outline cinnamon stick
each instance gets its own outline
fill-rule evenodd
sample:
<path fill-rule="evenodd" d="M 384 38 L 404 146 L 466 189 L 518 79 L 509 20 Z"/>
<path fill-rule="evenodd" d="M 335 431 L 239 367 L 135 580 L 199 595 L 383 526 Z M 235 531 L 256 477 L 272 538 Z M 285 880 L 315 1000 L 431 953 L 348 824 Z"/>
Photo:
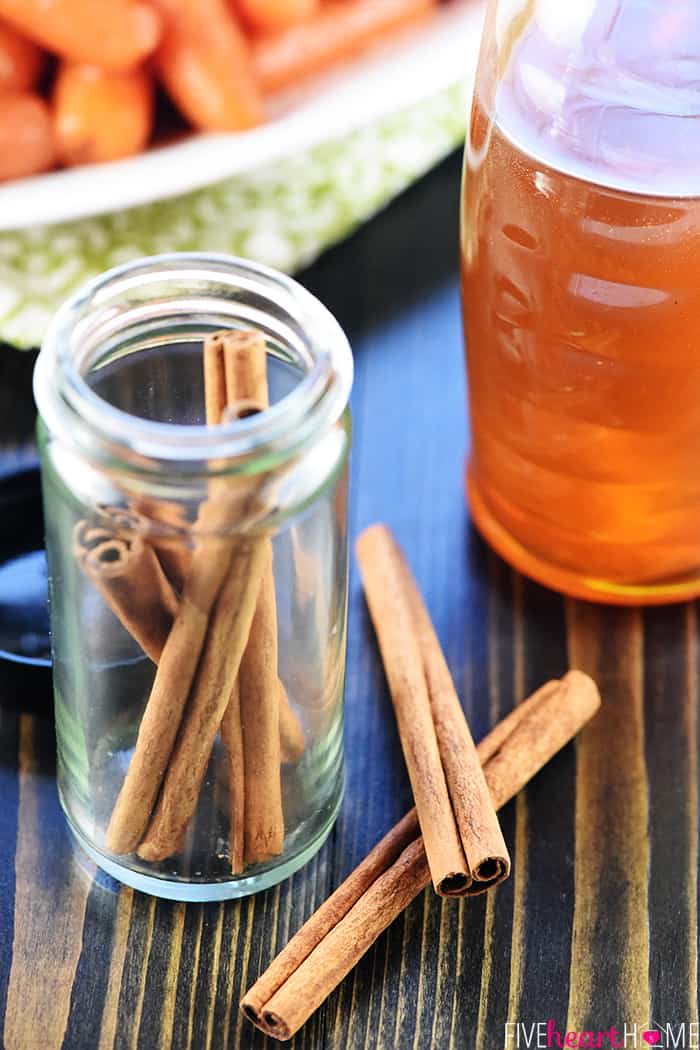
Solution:
<path fill-rule="evenodd" d="M 154 550 L 166 575 L 178 592 L 182 592 L 186 579 L 191 567 L 192 552 L 185 544 L 183 535 L 186 525 L 182 507 L 174 502 L 142 499 L 134 502 L 133 513 L 138 514 L 139 524 L 144 539 Z"/>
<path fill-rule="evenodd" d="M 186 714 L 169 761 L 156 807 L 137 852 L 145 860 L 157 862 L 174 854 L 194 813 L 212 748 L 238 675 L 241 659 L 249 634 L 266 561 L 264 542 L 259 536 L 235 541 L 225 580 L 213 607 L 205 632 L 206 638 Z M 194 578 L 194 563 L 190 578 Z"/>
<path fill-rule="evenodd" d="M 329 995 L 389 924 L 430 882 L 424 840 L 420 837 L 416 810 L 410 811 L 297 933 L 243 998 L 241 1007 L 246 1016 L 264 1032 L 278 1039 L 290 1039 Z M 579 671 L 571 671 L 559 683 L 549 683 L 516 709 L 477 746 L 495 808 L 505 805 L 591 719 L 601 705 L 596 683 Z"/>
<path fill-rule="evenodd" d="M 280 729 L 280 690 L 277 667 L 277 622 L 271 544 L 266 541 L 266 564 L 250 635 L 239 673 L 239 682 L 244 752 L 244 818 L 245 860 L 248 865 L 268 860 L 282 853 L 284 842 L 284 820 L 282 807 Z"/>
<path fill-rule="evenodd" d="M 223 415 L 228 403 L 225 368 L 223 354 L 222 333 L 215 333 L 205 338 L 203 350 L 204 388 L 206 420 L 208 426 L 215 426 L 221 423 Z"/>
<path fill-rule="evenodd" d="M 113 811 L 106 837 L 107 848 L 114 853 L 130 853 L 137 847 L 145 832 L 168 765 L 200 658 L 209 623 L 209 618 L 232 562 L 232 553 L 229 544 L 213 538 L 199 544 L 193 555 L 191 571 L 187 579 L 176 617 L 162 652 L 149 699 L 141 722 L 133 755 Z"/>
<path fill-rule="evenodd" d="M 306 744 L 304 731 L 298 716 L 291 706 L 285 687 L 280 679 L 279 686 L 280 693 L 279 712 L 280 755 L 282 765 L 295 765 L 300 762 L 305 752 Z"/>
<path fill-rule="evenodd" d="M 419 837 L 420 831 L 416 812 L 413 808 L 382 839 L 347 878 L 316 911 L 290 940 L 246 994 L 241 1004 L 243 1012 L 255 1023 L 259 1024 L 266 1004 L 308 957 L 312 951 L 343 918 L 377 880 L 398 858 L 407 847 Z"/>
<path fill-rule="evenodd" d="M 412 612 L 421 653 L 435 731 L 455 821 L 472 881 L 465 891 L 466 895 L 475 895 L 502 881 L 510 874 L 510 858 L 490 796 L 474 742 L 441 647 L 422 597 L 408 566 L 388 531 L 384 530 L 385 539 L 391 547 L 402 576 L 406 599 Z"/>
<path fill-rule="evenodd" d="M 80 568 L 98 590 L 107 604 L 149 657 L 155 662 L 159 660 L 178 609 L 178 601 L 153 551 L 137 534 L 119 534 L 106 527 L 83 520 L 76 525 L 74 532 L 74 552 Z"/>
<path fill-rule="evenodd" d="M 253 647 L 255 676 L 274 659 L 273 688 L 266 688 L 264 701 L 270 712 L 261 712 L 259 692 L 249 699 L 240 680 L 234 706 L 227 719 L 226 736 L 237 741 L 238 729 L 234 723 L 240 703 L 240 725 L 250 727 L 243 735 L 243 796 L 240 791 L 241 772 L 236 770 L 231 791 L 231 839 L 237 852 L 242 820 L 245 843 L 256 841 L 262 834 L 258 821 L 265 820 L 269 846 L 283 839 L 281 785 L 264 796 L 259 790 L 258 777 L 266 791 L 280 776 L 279 743 L 279 691 L 277 687 L 277 650 L 276 619 L 272 641 L 251 636 L 257 604 L 270 601 L 269 587 L 261 599 L 263 578 L 271 573 L 271 543 L 262 536 L 242 537 L 233 540 L 233 553 L 220 594 L 213 609 L 192 693 L 149 827 L 137 851 L 147 861 L 161 861 L 174 853 L 194 813 L 212 748 L 245 661 L 244 653 Z M 266 349 L 262 333 L 249 331 L 218 332 L 207 337 L 204 348 L 205 398 L 208 423 L 220 419 L 224 397 L 227 404 L 254 399 L 258 406 L 267 404 Z M 209 504 L 215 508 L 226 495 L 227 482 L 215 482 Z M 262 621 L 265 631 L 271 627 L 269 608 Z M 273 764 L 273 768 L 263 776 L 263 764 Z M 248 831 L 247 822 L 256 820 L 255 830 Z M 247 766 L 254 761 L 255 765 L 248 776 Z M 267 815 L 261 819 L 262 808 L 267 806 Z M 267 740 L 272 731 L 275 741 Z"/>
<path fill-rule="evenodd" d="M 240 711 L 240 693 L 237 681 L 232 690 L 221 722 L 220 733 L 225 752 L 228 776 L 228 811 L 230 822 L 230 860 L 232 874 L 239 874 L 243 872 L 245 865 L 244 823 L 243 818 L 245 796 L 244 791 L 244 771 L 243 738 Z"/>
<path fill-rule="evenodd" d="M 229 837 L 229 849 L 232 874 L 241 874 L 245 867 L 245 829 L 244 824 L 245 802 L 245 791 L 244 750 L 239 683 L 236 679 L 232 684 L 220 728 L 228 769 Z M 208 426 L 216 426 L 223 422 L 229 406 L 224 355 L 223 333 L 215 333 L 205 338 L 203 351 L 206 422 Z M 259 342 L 256 351 L 260 352 Z"/>
<path fill-rule="evenodd" d="M 276 603 L 271 540 L 264 540 L 266 564 L 258 596 L 257 607 L 239 672 L 240 716 L 243 729 L 244 783 L 243 817 L 246 864 L 250 865 L 270 859 L 282 852 L 284 841 L 284 821 L 281 790 L 280 705 L 283 689 L 278 674 L 278 648 Z M 217 333 L 208 339 L 205 345 L 205 383 L 213 382 L 213 392 L 208 398 L 221 400 L 221 366 L 223 362 L 225 396 L 228 406 L 254 404 L 269 407 L 266 343 L 261 332 L 232 330 Z M 231 826 L 239 816 L 232 812 Z M 285 711 L 285 726 L 290 722 Z"/>
<path fill-rule="evenodd" d="M 394 705 L 402 745 L 436 892 L 443 896 L 461 896 L 482 892 L 506 878 L 510 870 L 510 860 L 470 733 L 441 650 L 423 603 L 396 542 L 386 527 L 378 525 L 365 530 L 357 542 L 357 552 L 369 609 L 373 620 Z"/>

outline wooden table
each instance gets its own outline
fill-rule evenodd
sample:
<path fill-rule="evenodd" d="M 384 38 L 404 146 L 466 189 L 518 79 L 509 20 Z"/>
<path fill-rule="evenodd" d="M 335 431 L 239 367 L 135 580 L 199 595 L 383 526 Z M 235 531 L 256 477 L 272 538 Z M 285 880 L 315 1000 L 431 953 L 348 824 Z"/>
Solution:
<path fill-rule="evenodd" d="M 480 736 L 521 697 L 573 663 L 598 676 L 606 707 L 595 723 L 503 811 L 503 826 L 515 861 L 512 879 L 487 898 L 460 905 L 425 892 L 388 931 L 294 1041 L 295 1048 L 503 1050 L 504 1046 L 526 1046 L 531 1025 L 554 1018 L 559 1029 L 622 1029 L 649 1023 L 697 1022 L 698 775 L 697 762 L 698 626 L 695 604 L 645 611 L 615 611 L 567 601 L 517 576 L 485 547 L 468 525 L 462 493 L 465 417 L 456 256 L 459 159 L 455 157 L 303 277 L 345 324 L 356 350 L 352 532 L 379 518 L 391 523 L 405 547 L 425 594 L 476 735 Z M 337 827 L 316 860 L 281 887 L 239 903 L 178 906 L 120 888 L 73 854 L 56 797 L 49 685 L 40 673 L 3 671 L 0 699 L 0 1005 L 6 1050 L 77 1050 L 262 1047 L 265 1042 L 238 1013 L 239 996 L 308 914 L 410 805 L 410 794 L 389 698 L 356 574 L 352 575 L 347 691 L 347 792 Z M 29 419 L 12 396 L 17 426 Z"/>

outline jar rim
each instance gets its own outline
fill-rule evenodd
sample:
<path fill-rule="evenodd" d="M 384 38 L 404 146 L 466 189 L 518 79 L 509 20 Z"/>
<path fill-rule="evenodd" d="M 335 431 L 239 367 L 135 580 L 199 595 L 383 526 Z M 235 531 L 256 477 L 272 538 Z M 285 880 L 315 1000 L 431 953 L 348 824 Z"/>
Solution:
<path fill-rule="evenodd" d="M 64 437 L 92 459 L 150 473 L 177 468 L 189 474 L 223 472 L 262 457 L 281 463 L 337 422 L 347 407 L 353 379 L 353 358 L 348 340 L 338 321 L 318 299 L 294 279 L 264 265 L 221 253 L 165 253 L 138 259 L 109 270 L 81 285 L 56 313 L 47 332 L 34 372 L 34 394 L 41 418 L 51 432 Z M 235 290 L 256 295 L 271 308 L 267 316 L 259 306 L 256 315 L 272 318 L 272 305 L 304 336 L 307 370 L 293 389 L 263 413 L 213 427 L 155 421 L 132 415 L 101 397 L 86 381 L 79 363 L 90 332 L 99 322 L 118 331 L 120 323 L 128 324 L 128 312 L 121 306 L 127 294 L 152 283 L 180 285 L 190 279 L 194 282 L 211 281 L 219 294 L 195 297 L 192 302 L 224 305 L 232 321 L 237 317 Z"/>

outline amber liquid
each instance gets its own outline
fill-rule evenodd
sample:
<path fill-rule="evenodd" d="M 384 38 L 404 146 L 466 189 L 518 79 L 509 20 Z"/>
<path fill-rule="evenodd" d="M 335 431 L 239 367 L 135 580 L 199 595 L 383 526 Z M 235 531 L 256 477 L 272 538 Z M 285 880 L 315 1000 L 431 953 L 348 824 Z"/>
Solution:
<path fill-rule="evenodd" d="M 514 74 L 502 87 L 494 121 L 477 94 L 467 155 L 463 208 L 462 271 L 472 442 L 467 489 L 473 520 L 490 543 L 518 569 L 554 588 L 578 596 L 623 603 L 670 601 L 700 594 L 700 265 L 699 120 L 679 95 L 679 81 L 697 84 L 698 62 L 674 65 L 668 57 L 675 44 L 692 54 L 692 32 L 700 55 L 699 18 L 690 6 L 678 5 L 691 21 L 668 29 L 656 52 L 642 56 L 644 27 L 619 18 L 632 5 L 613 0 L 598 7 L 606 17 L 583 38 L 578 66 L 556 69 L 556 54 L 547 69 L 559 91 L 556 116 L 543 114 Z M 601 89 L 600 55 L 613 54 L 616 76 L 614 105 Z M 655 79 L 653 97 L 641 98 L 629 68 L 638 59 Z M 543 64 L 543 37 L 535 28 L 520 43 L 521 57 Z"/>

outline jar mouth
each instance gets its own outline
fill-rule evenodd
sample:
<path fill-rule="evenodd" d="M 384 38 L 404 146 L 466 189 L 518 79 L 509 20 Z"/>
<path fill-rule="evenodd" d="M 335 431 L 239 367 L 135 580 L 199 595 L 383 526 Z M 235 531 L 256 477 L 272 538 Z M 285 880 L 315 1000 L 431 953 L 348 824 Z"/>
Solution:
<path fill-rule="evenodd" d="M 347 406 L 353 378 L 352 352 L 342 328 L 324 305 L 295 280 L 260 264 L 222 254 L 173 253 L 139 259 L 108 271 L 79 288 L 59 309 L 47 332 L 34 372 L 34 393 L 39 412 L 48 430 L 71 443 L 90 459 L 149 472 L 173 468 L 190 473 L 220 473 L 262 456 L 269 462 L 283 462 L 336 423 Z M 301 375 L 294 388 L 261 414 L 212 427 L 147 419 L 116 406 L 92 388 L 86 377 L 99 359 L 139 336 L 147 342 L 149 332 L 188 325 L 201 334 L 224 328 L 257 328 L 275 345 L 282 345 Z"/>

